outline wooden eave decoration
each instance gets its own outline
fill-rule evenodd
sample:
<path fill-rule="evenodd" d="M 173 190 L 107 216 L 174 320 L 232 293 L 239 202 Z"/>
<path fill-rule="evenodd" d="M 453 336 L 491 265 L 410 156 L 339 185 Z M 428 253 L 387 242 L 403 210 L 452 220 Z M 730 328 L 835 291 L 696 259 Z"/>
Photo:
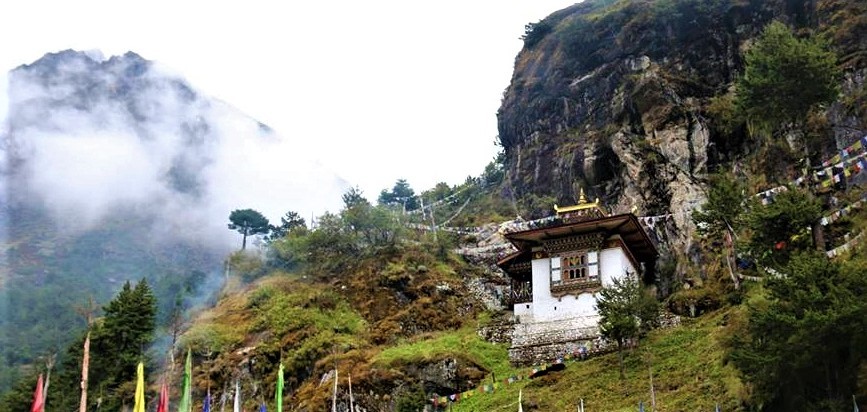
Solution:
<path fill-rule="evenodd" d="M 532 247 L 540 245 L 546 240 L 598 232 L 604 233 L 606 238 L 618 234 L 634 256 L 641 262 L 650 262 L 657 258 L 658 252 L 655 246 L 642 227 L 634 214 L 627 213 L 577 222 L 527 230 L 519 232 L 509 233 L 505 235 L 520 251 L 513 255 L 517 256 L 524 252 L 528 253 Z"/>
<path fill-rule="evenodd" d="M 504 270 L 509 275 L 513 277 L 522 273 L 531 273 L 530 267 L 532 259 L 531 253 L 528 249 L 527 251 L 519 251 L 511 254 L 503 258 L 497 262 L 497 266 Z"/>

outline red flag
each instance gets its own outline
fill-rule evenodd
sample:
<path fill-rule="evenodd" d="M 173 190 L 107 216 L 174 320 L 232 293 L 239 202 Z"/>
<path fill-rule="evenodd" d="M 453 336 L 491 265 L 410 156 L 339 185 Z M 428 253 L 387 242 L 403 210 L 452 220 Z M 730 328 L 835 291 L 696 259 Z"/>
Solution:
<path fill-rule="evenodd" d="M 168 396 L 168 390 L 165 381 L 163 381 L 162 386 L 161 384 L 159 403 L 158 402 L 157 412 L 169 412 L 168 405 L 169 401 Z"/>
<path fill-rule="evenodd" d="M 39 374 L 37 384 L 36 390 L 35 390 L 33 403 L 31 408 L 31 412 L 44 412 L 43 384 L 43 378 L 42 374 Z"/>

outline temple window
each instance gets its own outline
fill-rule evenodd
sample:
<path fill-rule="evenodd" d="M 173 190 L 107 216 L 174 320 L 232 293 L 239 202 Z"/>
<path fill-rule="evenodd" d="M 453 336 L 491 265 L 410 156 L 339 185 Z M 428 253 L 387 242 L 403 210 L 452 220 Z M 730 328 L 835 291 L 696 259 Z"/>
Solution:
<path fill-rule="evenodd" d="M 598 253 L 594 251 L 588 251 L 584 251 L 565 253 L 550 259 L 551 265 L 551 285 L 556 286 L 581 283 L 591 283 L 598 282 Z"/>

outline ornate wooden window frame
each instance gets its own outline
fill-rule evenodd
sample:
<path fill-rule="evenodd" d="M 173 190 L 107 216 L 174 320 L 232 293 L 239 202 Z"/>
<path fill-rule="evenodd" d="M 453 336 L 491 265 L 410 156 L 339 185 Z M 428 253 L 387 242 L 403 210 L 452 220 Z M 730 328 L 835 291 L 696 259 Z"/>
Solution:
<path fill-rule="evenodd" d="M 598 267 L 598 250 L 581 250 L 562 253 L 551 257 L 550 278 L 550 287 L 552 296 L 558 297 L 569 294 L 578 294 L 586 292 L 595 292 L 601 289 L 601 279 Z M 597 258 L 595 262 L 590 262 L 589 253 L 597 253 Z M 591 276 L 594 266 L 597 268 L 595 276 Z M 564 266 L 565 260 L 571 263 Z"/>

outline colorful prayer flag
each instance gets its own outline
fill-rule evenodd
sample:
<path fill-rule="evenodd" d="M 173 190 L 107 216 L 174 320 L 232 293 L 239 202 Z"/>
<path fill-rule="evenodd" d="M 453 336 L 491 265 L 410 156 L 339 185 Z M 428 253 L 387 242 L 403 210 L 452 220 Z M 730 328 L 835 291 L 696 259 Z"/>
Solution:
<path fill-rule="evenodd" d="M 161 384 L 159 400 L 158 403 L 157 412 L 169 412 L 168 406 L 169 404 L 167 384 L 166 384 L 165 379 Z"/>
<path fill-rule="evenodd" d="M 182 393 L 178 408 L 178 412 L 191 412 L 192 403 L 191 396 L 191 350 L 188 349 L 185 365 Z"/>
<path fill-rule="evenodd" d="M 33 402 L 31 408 L 31 412 L 44 412 L 43 384 L 43 375 L 39 373 L 38 377 L 36 389 L 35 389 Z"/>
<path fill-rule="evenodd" d="M 276 407 L 276 412 L 282 412 L 283 389 L 284 383 L 284 369 L 282 361 L 279 366 L 278 374 L 277 379 L 275 399 Z"/>
<path fill-rule="evenodd" d="M 133 412 L 145 412 L 144 384 L 144 369 L 143 362 L 139 362 L 137 369 L 137 381 L 135 393 L 135 401 L 134 405 Z"/>

